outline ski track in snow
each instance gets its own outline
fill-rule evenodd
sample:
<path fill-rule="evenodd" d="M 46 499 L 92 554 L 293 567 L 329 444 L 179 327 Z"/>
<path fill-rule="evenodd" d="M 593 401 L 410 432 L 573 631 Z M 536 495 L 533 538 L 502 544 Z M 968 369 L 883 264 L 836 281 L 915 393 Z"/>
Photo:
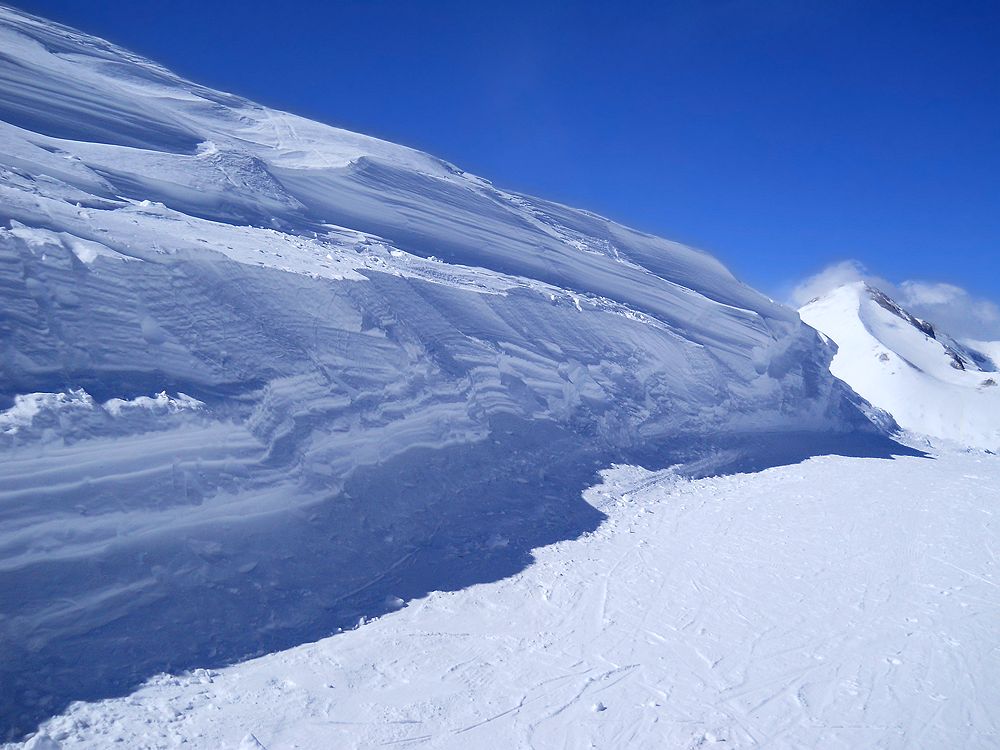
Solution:
<path fill-rule="evenodd" d="M 863 459 L 824 457 L 761 472 L 690 481 L 633 467 L 612 468 L 586 498 L 609 515 L 595 533 L 540 549 L 535 564 L 512 578 L 455 592 L 434 594 L 350 632 L 225 669 L 159 677 L 128 698 L 78 705 L 43 728 L 62 748 L 131 747 L 237 748 L 250 733 L 268 750 L 323 747 L 532 748 L 803 748 L 990 748 L 1000 743 L 1000 658 L 997 513 L 1000 460 L 986 454 L 954 453 L 931 458 Z"/>

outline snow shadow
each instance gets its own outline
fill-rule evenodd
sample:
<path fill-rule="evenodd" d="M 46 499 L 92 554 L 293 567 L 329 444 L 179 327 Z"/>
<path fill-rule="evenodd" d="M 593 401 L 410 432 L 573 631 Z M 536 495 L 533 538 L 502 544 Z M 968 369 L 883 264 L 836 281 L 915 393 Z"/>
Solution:
<path fill-rule="evenodd" d="M 828 436 L 790 434 L 719 439 L 675 439 L 628 451 L 593 448 L 591 439 L 551 423 L 495 416 L 488 439 L 436 449 L 416 447 L 377 466 L 359 470 L 339 494 L 310 505 L 256 519 L 228 518 L 157 538 L 106 546 L 84 559 L 51 560 L 0 573 L 1 633 L 6 644 L 0 667 L 0 737 L 17 738 L 76 700 L 93 700 L 126 694 L 157 673 L 216 667 L 322 638 L 394 610 L 434 590 L 453 590 L 510 576 L 530 565 L 534 548 L 578 537 L 597 528 L 606 516 L 582 499 L 583 490 L 599 481 L 597 472 L 615 462 L 639 463 L 653 470 L 683 462 L 689 475 L 757 470 L 827 453 L 884 458 L 917 452 L 875 434 Z M 42 629 L 35 625 L 38 613 L 66 610 L 58 628 Z"/>
<path fill-rule="evenodd" d="M 658 441 L 653 448 L 636 449 L 630 452 L 630 462 L 652 469 L 661 468 L 666 465 L 676 465 L 678 474 L 694 479 L 703 477 L 758 472 L 773 467 L 793 465 L 818 456 L 836 455 L 845 457 L 887 459 L 904 456 L 930 458 L 927 453 L 900 443 L 877 431 L 865 430 L 852 432 L 803 432 L 794 431 L 767 433 L 716 435 L 700 439 L 689 436 Z"/>

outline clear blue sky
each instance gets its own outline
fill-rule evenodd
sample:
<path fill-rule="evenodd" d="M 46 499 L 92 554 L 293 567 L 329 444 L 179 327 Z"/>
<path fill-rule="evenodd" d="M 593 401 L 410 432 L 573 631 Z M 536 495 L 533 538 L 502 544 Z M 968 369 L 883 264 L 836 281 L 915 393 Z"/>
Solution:
<path fill-rule="evenodd" d="M 835 260 L 854 256 L 891 280 L 912 277 L 949 281 L 1000 301 L 1000 3 L 995 0 L 886 1 L 830 0 L 663 2 L 347 2 L 136 0 L 14 0 L 14 4 L 110 39 L 203 83 L 324 121 L 421 148 L 508 187 L 594 210 L 631 225 L 705 248 L 722 258 L 742 279 L 771 293 Z"/>

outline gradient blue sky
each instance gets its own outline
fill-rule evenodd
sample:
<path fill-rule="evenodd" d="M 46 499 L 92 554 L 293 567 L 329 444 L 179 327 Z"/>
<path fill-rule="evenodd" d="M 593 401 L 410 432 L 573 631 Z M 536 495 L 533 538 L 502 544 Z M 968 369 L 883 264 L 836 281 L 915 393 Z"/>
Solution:
<path fill-rule="evenodd" d="M 14 0 L 14 4 L 120 43 L 194 80 L 324 121 L 421 148 L 502 185 L 599 212 L 631 225 L 710 250 L 752 285 L 781 297 L 796 280 L 840 259 L 860 258 L 873 272 L 891 279 L 920 278 L 952 282 L 1000 301 L 1000 1 L 878 2 L 839 0 L 828 2 L 519 2 L 269 2 L 213 0 L 103 0 L 96 2 Z"/>

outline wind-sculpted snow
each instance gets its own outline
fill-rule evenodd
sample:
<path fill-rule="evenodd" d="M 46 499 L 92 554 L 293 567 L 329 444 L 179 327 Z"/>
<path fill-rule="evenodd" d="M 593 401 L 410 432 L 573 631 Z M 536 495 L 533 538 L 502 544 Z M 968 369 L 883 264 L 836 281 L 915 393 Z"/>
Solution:
<path fill-rule="evenodd" d="M 21 732 L 69 701 L 125 691 L 159 670 L 213 665 L 316 638 L 392 607 L 390 602 L 507 575 L 523 567 L 533 548 L 594 529 L 603 516 L 579 498 L 599 467 L 640 454 L 650 465 L 765 441 L 745 434 L 872 432 L 856 398 L 827 372 L 831 351 L 794 313 L 744 286 L 708 255 L 566 207 L 507 192 L 425 154 L 286 114 L 192 84 L 112 44 L 0 7 L 0 570 L 2 731 Z M 783 449 L 737 459 L 755 464 L 791 459 Z"/>

